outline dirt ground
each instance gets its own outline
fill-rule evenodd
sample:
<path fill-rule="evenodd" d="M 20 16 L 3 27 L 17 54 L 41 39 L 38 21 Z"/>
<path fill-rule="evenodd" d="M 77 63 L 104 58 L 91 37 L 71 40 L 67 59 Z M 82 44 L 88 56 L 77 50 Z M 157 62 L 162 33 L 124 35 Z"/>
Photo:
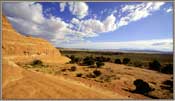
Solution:
<path fill-rule="evenodd" d="M 133 86 L 133 81 L 137 79 L 141 79 L 149 83 L 149 85 L 155 89 L 154 91 L 150 92 L 150 95 L 156 98 L 168 99 L 173 97 L 173 93 L 165 89 L 161 88 L 163 82 L 167 80 L 171 80 L 173 75 L 169 75 L 150 70 L 133 67 L 124 65 L 120 65 L 112 63 L 107 63 L 101 68 L 96 69 L 103 73 L 98 77 L 92 78 L 87 77 L 88 74 L 93 72 L 96 68 L 89 68 L 86 66 L 79 66 L 75 64 L 71 64 L 55 63 L 56 62 L 51 63 L 51 61 L 44 63 L 44 67 L 28 68 L 26 64 L 27 62 L 32 60 L 30 58 L 24 59 L 18 57 L 18 58 L 3 57 L 2 72 L 3 81 L 2 82 L 2 92 L 3 99 L 150 99 L 150 97 L 130 92 L 128 91 L 136 89 L 134 85 Z M 77 69 L 74 71 L 70 71 L 70 68 L 74 65 Z M 82 77 L 76 77 L 77 73 L 82 73 Z"/>

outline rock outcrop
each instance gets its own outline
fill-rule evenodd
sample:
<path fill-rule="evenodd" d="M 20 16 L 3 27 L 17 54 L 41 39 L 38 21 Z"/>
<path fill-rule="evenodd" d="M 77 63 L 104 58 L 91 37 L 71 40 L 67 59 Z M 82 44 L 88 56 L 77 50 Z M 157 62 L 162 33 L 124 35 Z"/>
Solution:
<path fill-rule="evenodd" d="M 61 56 L 61 55 L 58 49 L 55 48 L 55 47 L 45 40 L 44 39 L 31 37 L 25 36 L 16 32 L 8 21 L 5 17 L 4 15 L 2 18 L 2 53 L 3 57 L 6 56 L 16 56 L 19 60 L 22 57 L 26 57 L 27 59 L 34 58 L 38 58 L 44 61 L 49 62 L 57 62 L 64 63 L 69 61 L 69 59 L 65 57 Z"/>

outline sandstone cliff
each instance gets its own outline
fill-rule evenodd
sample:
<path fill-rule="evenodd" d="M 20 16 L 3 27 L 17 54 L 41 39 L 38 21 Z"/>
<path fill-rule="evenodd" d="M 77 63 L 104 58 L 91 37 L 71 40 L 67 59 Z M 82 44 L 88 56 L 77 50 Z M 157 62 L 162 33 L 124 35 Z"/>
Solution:
<path fill-rule="evenodd" d="M 20 59 L 22 57 L 26 57 L 27 59 L 34 58 L 38 58 L 44 61 L 49 62 L 59 62 L 64 63 L 69 61 L 69 59 L 65 57 L 61 56 L 61 55 L 58 49 L 57 49 L 48 42 L 45 40 L 40 38 L 36 38 L 24 36 L 15 31 L 11 25 L 5 17 L 4 15 L 2 18 L 2 52 L 3 57 L 4 56 L 19 56 L 18 59 Z"/>

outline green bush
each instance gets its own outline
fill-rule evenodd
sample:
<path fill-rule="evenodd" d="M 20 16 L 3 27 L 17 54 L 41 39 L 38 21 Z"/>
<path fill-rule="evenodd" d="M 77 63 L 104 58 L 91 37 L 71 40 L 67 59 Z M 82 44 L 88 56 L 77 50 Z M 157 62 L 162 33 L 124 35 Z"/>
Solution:
<path fill-rule="evenodd" d="M 82 77 L 83 74 L 81 73 L 77 73 L 76 76 L 78 77 Z"/>
<path fill-rule="evenodd" d="M 136 89 L 134 91 L 135 93 L 146 94 L 151 91 L 153 90 L 149 85 L 149 84 L 141 79 L 136 79 L 134 82 L 135 87 L 136 85 Z"/>
<path fill-rule="evenodd" d="M 115 63 L 117 64 L 121 64 L 121 60 L 119 59 L 115 59 Z"/>
<path fill-rule="evenodd" d="M 130 59 L 128 58 L 124 58 L 123 60 L 123 64 L 128 64 L 130 61 Z"/>
<path fill-rule="evenodd" d="M 173 80 L 167 80 L 162 83 L 165 84 L 160 87 L 163 89 L 169 90 L 172 94 L 173 92 Z"/>
<path fill-rule="evenodd" d="M 155 60 L 149 63 L 149 69 L 159 71 L 161 70 L 161 63 L 160 65 L 159 61 Z"/>
<path fill-rule="evenodd" d="M 173 74 L 173 64 L 168 64 L 164 66 L 161 70 L 162 73 L 171 74 Z"/>
<path fill-rule="evenodd" d="M 70 63 L 78 63 L 80 60 L 80 58 L 76 57 L 73 55 L 71 55 L 70 58 L 71 59 Z"/>
<path fill-rule="evenodd" d="M 109 57 L 107 58 L 103 56 L 99 56 L 101 57 L 95 57 L 95 61 L 104 62 L 109 62 L 111 59 Z"/>
<path fill-rule="evenodd" d="M 97 68 L 98 68 L 104 65 L 104 63 L 102 62 L 97 61 L 96 64 Z"/>
<path fill-rule="evenodd" d="M 101 75 L 101 71 L 97 70 L 94 70 L 93 72 L 96 77 L 100 76 Z"/>
<path fill-rule="evenodd" d="M 95 62 L 93 58 L 92 57 L 88 57 L 88 56 L 83 59 L 83 64 L 86 65 L 94 65 Z"/>
<path fill-rule="evenodd" d="M 43 66 L 43 62 L 41 60 L 35 59 L 37 60 L 32 60 L 34 61 L 30 64 L 33 66 Z"/>

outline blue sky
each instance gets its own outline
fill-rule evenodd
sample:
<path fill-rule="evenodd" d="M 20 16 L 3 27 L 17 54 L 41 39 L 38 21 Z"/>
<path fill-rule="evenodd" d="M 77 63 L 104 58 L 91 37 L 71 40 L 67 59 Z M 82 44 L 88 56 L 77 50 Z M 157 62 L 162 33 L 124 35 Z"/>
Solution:
<path fill-rule="evenodd" d="M 146 49 L 166 51 L 172 51 L 173 47 L 173 7 L 172 2 L 8 2 L 4 2 L 3 5 L 3 14 L 5 14 L 14 27 L 18 32 L 34 36 L 43 38 L 47 40 L 56 46 L 61 47 L 74 48 L 113 49 L 119 49 L 123 48 L 132 49 Z"/>

